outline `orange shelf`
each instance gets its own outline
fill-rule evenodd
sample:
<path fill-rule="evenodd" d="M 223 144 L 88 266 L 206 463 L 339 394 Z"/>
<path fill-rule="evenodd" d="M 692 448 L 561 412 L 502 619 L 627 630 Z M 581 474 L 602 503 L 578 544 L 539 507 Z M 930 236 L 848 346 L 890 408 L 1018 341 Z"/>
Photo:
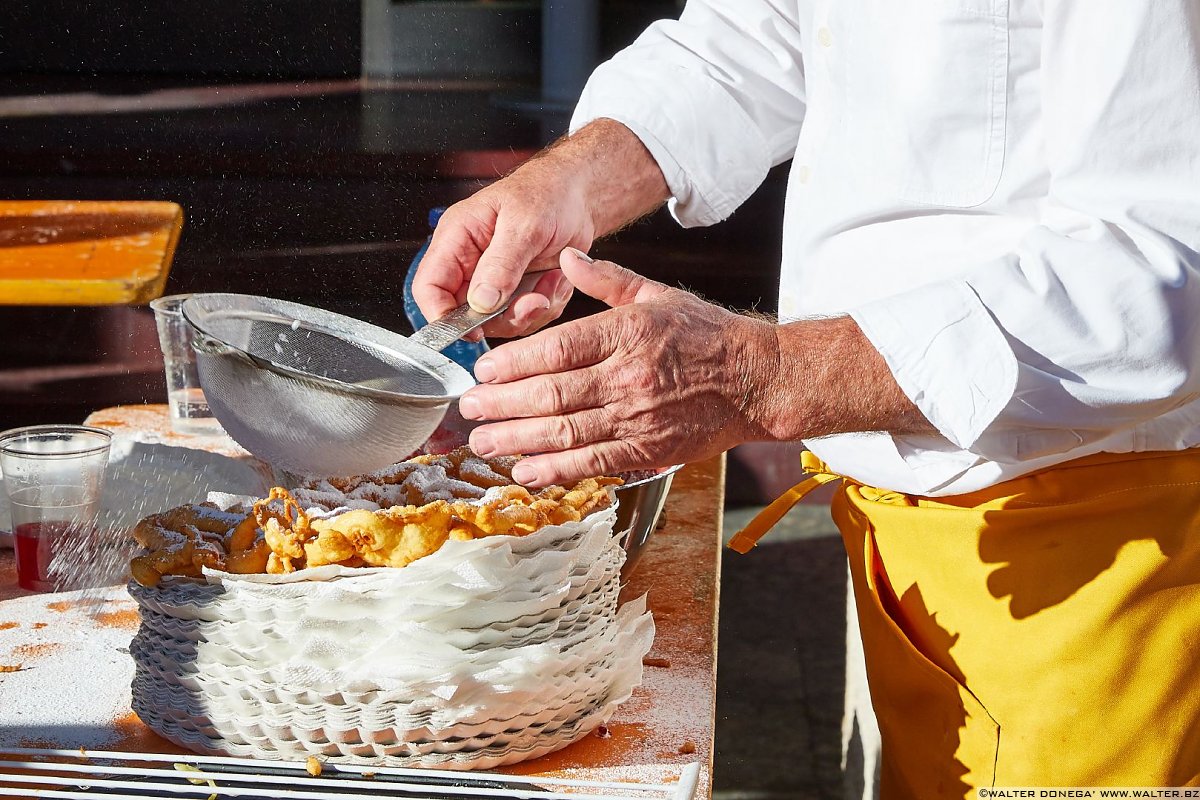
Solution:
<path fill-rule="evenodd" d="M 183 215 L 180 205 L 163 201 L 0 201 L 0 305 L 140 305 L 161 295 L 182 227 Z"/>

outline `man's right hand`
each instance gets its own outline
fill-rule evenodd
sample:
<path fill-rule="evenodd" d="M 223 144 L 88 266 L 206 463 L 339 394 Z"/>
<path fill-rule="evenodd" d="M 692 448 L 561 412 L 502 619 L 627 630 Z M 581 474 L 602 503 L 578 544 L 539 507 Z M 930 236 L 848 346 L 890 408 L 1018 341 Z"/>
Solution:
<path fill-rule="evenodd" d="M 427 319 L 436 320 L 465 301 L 479 311 L 491 311 L 507 298 L 527 271 L 547 271 L 531 293 L 520 298 L 482 330 L 489 336 L 508 338 L 535 331 L 559 316 L 571 295 L 572 287 L 556 267 L 559 253 L 568 246 L 587 252 L 594 239 L 658 207 L 669 194 L 661 172 L 638 138 L 620 123 L 602 118 L 543 151 L 509 175 L 447 209 L 438 224 L 430 246 L 419 267 L 413 286 L 414 297 Z"/>

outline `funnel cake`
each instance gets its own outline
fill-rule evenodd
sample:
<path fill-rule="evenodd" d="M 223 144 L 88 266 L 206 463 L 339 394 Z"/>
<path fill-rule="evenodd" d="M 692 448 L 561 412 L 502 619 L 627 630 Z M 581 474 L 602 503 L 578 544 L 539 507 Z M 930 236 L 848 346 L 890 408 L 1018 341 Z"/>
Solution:
<path fill-rule="evenodd" d="M 280 487 L 273 488 L 265 499 L 254 501 L 238 500 L 221 509 L 215 502 L 183 506 L 145 518 L 135 527 L 134 536 L 147 552 L 132 559 L 131 574 L 139 584 L 155 587 L 164 575 L 201 577 L 204 568 L 237 574 L 282 573 L 334 564 L 349 567 L 402 567 L 439 550 L 449 539 L 463 541 L 496 535 L 524 536 L 547 526 L 577 521 L 613 503 L 612 489 L 621 479 L 604 477 L 586 479 L 570 487 L 552 486 L 533 492 L 512 483 L 511 472 L 519 457 L 481 459 L 464 446 L 448 454 L 419 456 L 370 475 L 314 481 L 290 491 Z"/>

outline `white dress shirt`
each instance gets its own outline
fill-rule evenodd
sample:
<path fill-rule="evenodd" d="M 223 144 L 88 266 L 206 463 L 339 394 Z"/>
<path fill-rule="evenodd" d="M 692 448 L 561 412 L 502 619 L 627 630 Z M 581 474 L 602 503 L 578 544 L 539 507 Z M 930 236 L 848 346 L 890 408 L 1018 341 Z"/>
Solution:
<path fill-rule="evenodd" d="M 757 188 L 771 166 L 793 157 L 784 218 L 780 320 L 848 312 L 883 356 L 901 387 L 940 433 L 905 437 L 877 432 L 826 437 L 806 443 L 834 469 L 872 485 L 923 495 L 959 494 L 1090 453 L 1186 449 L 1200 444 L 1200 0 L 700 0 L 690 0 L 678 21 L 661 21 L 593 74 L 575 113 L 573 130 L 600 116 L 619 120 L 641 138 L 663 171 L 673 195 L 670 210 L 684 226 L 709 225 L 727 217 Z"/>

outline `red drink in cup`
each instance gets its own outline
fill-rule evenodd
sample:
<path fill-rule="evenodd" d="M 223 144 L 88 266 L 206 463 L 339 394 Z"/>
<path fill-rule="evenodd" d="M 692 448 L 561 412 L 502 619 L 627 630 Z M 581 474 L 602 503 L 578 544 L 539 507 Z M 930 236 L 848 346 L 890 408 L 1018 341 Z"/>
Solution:
<path fill-rule="evenodd" d="M 16 526 L 13 535 L 19 587 L 32 591 L 54 591 L 56 582 L 50 571 L 50 567 L 59 542 L 68 537 L 85 535 L 89 533 L 72 522 L 53 521 L 26 523 Z"/>
<path fill-rule="evenodd" d="M 28 523 L 17 526 L 13 532 L 19 587 L 33 591 L 53 590 L 53 582 L 49 573 L 49 569 L 53 554 L 53 537 L 70 532 L 69 523 Z"/>
<path fill-rule="evenodd" d="M 23 588 L 34 591 L 53 591 L 56 583 L 50 567 L 58 544 L 65 537 L 85 535 L 93 528 L 99 506 L 111 435 L 105 430 L 80 426 L 32 426 L 0 433 L 0 466 L 9 503 L 17 560 L 18 583 Z"/>

